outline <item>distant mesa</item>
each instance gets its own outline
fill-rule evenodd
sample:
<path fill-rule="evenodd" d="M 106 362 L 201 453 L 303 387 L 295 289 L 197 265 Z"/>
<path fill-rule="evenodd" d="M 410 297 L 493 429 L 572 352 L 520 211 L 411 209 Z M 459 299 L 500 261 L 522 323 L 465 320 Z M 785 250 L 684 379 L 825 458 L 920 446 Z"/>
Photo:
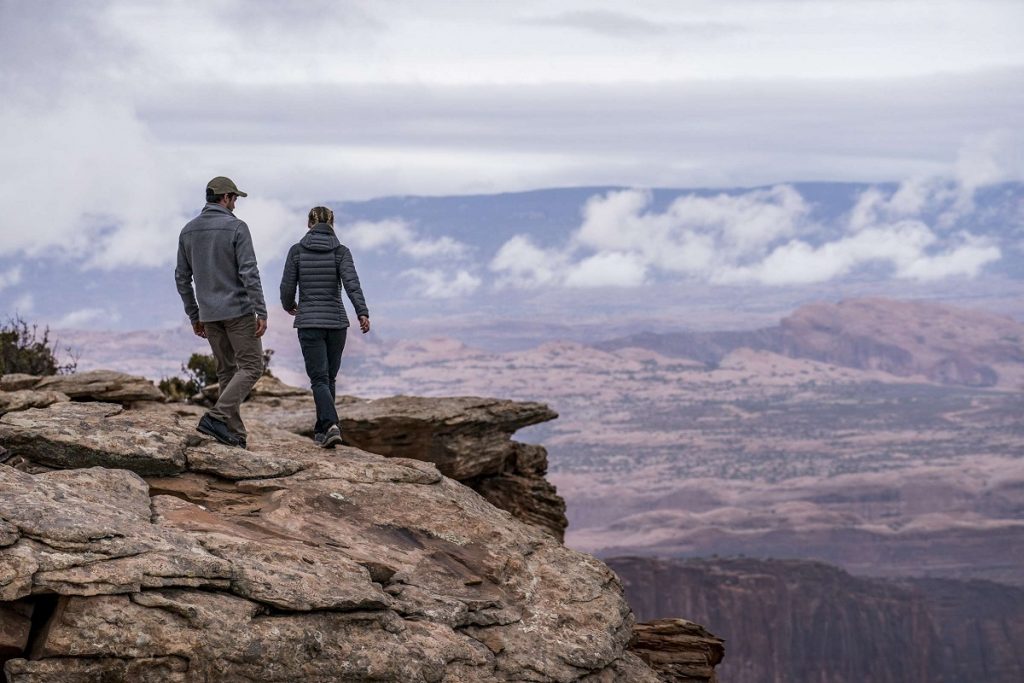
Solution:
<path fill-rule="evenodd" d="M 642 333 L 595 344 L 597 348 L 608 351 L 634 347 L 648 349 L 666 356 L 694 359 L 714 368 L 730 353 L 742 347 L 863 370 L 879 370 L 899 377 L 916 378 L 941 384 L 983 388 L 987 387 L 1024 388 L 1024 324 L 1003 316 L 930 302 L 872 298 L 849 300 L 837 303 L 814 303 L 802 306 L 776 326 L 749 331 Z"/>

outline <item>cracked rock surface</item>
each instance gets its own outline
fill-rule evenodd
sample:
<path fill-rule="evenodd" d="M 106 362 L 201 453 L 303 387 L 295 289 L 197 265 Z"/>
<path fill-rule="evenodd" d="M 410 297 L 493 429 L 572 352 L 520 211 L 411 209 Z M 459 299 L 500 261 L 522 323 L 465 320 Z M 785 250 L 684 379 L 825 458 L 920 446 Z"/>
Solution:
<path fill-rule="evenodd" d="M 494 505 L 511 513 L 521 520 L 538 526 L 562 541 L 567 524 L 564 501 L 544 476 L 547 470 L 547 453 L 543 447 L 514 441 L 511 437 L 514 432 L 524 427 L 555 419 L 558 415 L 545 404 L 476 397 L 431 398 L 400 396 L 371 400 L 345 396 L 338 399 L 340 423 L 346 442 L 367 451 L 391 457 L 410 458 L 434 463 L 442 473 L 471 487 Z M 274 396 L 267 393 L 253 397 L 245 406 L 246 413 L 265 423 L 302 435 L 312 435 L 313 400 L 310 396 L 278 389 Z"/>
<path fill-rule="evenodd" d="M 0 446 L 8 450 L 0 469 L 0 655 L 8 681 L 20 683 L 107 681 L 659 681 L 657 673 L 627 649 L 635 624 L 615 574 L 598 560 L 565 547 L 546 530 L 519 520 L 440 471 L 431 458 L 387 457 L 349 446 L 326 452 L 299 435 L 261 423 L 254 411 L 248 413 L 250 451 L 228 448 L 199 437 L 193 429 L 200 411 L 179 405 L 60 402 L 7 414 L 0 418 Z M 536 449 L 505 446 L 504 463 L 488 477 L 508 475 L 509 459 L 536 473 L 544 468 Z M 472 450 L 467 424 L 481 422 L 452 413 L 441 429 Z M 494 444 L 483 439 L 472 472 L 492 472 Z M 466 404 L 467 414 L 502 410 Z"/>

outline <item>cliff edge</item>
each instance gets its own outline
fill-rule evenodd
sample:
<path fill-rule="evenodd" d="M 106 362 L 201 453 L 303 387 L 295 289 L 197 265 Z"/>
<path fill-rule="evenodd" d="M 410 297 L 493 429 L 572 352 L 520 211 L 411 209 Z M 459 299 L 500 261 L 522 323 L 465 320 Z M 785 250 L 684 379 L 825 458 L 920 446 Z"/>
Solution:
<path fill-rule="evenodd" d="M 324 452 L 308 439 L 259 420 L 260 410 L 273 414 L 272 401 L 309 399 L 267 383 L 246 409 L 251 451 L 228 448 L 201 437 L 192 429 L 201 411 L 189 405 L 160 403 L 144 382 L 114 373 L 87 373 L 40 382 L 8 375 L 0 387 L 0 549 L 0 656 L 8 682 L 19 683 L 106 681 L 618 681 L 713 680 L 712 664 L 702 678 L 676 676 L 655 656 L 657 671 L 629 649 L 635 624 L 617 576 L 599 560 L 564 547 L 556 537 L 559 528 L 525 523 L 441 472 L 447 469 L 480 486 L 487 480 L 538 474 L 538 448 L 514 444 L 508 419 L 476 448 L 482 414 L 509 415 L 514 406 L 477 399 L 436 405 L 449 415 L 435 426 L 438 437 L 403 426 L 414 399 L 395 399 L 393 418 L 379 401 L 345 408 L 352 438 L 370 444 L 434 444 L 421 458 L 387 457 L 350 446 Z M 460 442 L 485 465 L 446 460 L 455 451 L 436 444 Z M 522 418 L 546 414 L 527 403 Z"/>

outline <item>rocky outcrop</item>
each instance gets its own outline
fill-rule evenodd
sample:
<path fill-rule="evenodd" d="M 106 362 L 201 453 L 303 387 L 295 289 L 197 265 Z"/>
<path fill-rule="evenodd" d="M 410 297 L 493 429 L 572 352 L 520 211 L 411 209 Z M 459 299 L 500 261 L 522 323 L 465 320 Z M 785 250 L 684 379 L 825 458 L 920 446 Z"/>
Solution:
<path fill-rule="evenodd" d="M 657 619 L 650 622 L 637 624 L 629 648 L 663 677 L 663 679 L 683 683 L 717 683 L 715 668 L 724 659 L 724 642 L 711 634 L 700 625 L 683 619 Z"/>
<path fill-rule="evenodd" d="M 163 395 L 155 385 L 147 379 L 109 370 L 95 370 L 87 372 L 47 377 L 40 379 L 34 386 L 35 390 L 60 392 L 76 400 L 88 400 L 118 402 L 147 401 L 163 401 Z"/>
<path fill-rule="evenodd" d="M 410 458 L 434 463 L 443 474 L 468 485 L 497 507 L 507 510 L 520 519 L 545 529 L 561 541 L 567 524 L 564 501 L 544 476 L 547 470 L 547 453 L 543 447 L 512 441 L 512 434 L 523 427 L 554 419 L 558 415 L 544 404 L 472 397 L 429 398 L 397 396 L 374 401 L 342 396 L 337 403 L 345 442 L 364 450 L 390 457 Z M 266 423 L 300 434 L 311 435 L 315 413 L 312 398 L 300 389 L 288 395 L 279 389 L 276 395 L 255 395 L 245 406 L 246 413 Z"/>
<path fill-rule="evenodd" d="M 10 374 L 0 375 L 0 391 L 5 392 L 11 392 L 33 388 L 40 381 L 41 377 L 39 376 L 20 373 L 8 373 Z"/>
<path fill-rule="evenodd" d="M 7 392 L 0 392 L 0 416 L 10 412 L 14 412 L 32 408 L 42 408 L 58 402 L 65 402 L 71 400 L 65 394 L 53 391 L 38 391 L 25 389 Z"/>
<path fill-rule="evenodd" d="M 634 622 L 616 575 L 596 559 L 568 549 L 538 527 L 518 521 L 422 459 L 382 456 L 349 446 L 326 452 L 304 438 L 249 418 L 251 451 L 228 448 L 199 437 L 192 429 L 200 410 L 182 405 L 61 402 L 0 417 L 0 443 L 7 450 L 0 465 L 0 656 L 9 682 L 262 680 L 266 681 L 667 681 L 628 649 Z M 507 457 L 536 474 L 540 465 L 538 452 L 513 444 Z M 481 456 L 470 472 L 493 469 L 493 456 Z M 449 414 L 450 428 L 478 423 Z M 485 439 L 480 452 L 489 453 L 497 446 Z"/>

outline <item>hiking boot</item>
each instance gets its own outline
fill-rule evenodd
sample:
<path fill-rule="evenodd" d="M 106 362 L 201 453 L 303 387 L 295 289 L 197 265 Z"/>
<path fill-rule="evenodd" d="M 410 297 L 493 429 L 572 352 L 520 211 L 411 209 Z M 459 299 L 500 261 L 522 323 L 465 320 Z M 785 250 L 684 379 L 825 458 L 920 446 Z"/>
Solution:
<path fill-rule="evenodd" d="M 342 444 L 342 438 L 340 428 L 336 425 L 332 425 L 327 431 L 324 437 L 324 443 L 321 445 L 325 448 L 333 449 L 336 446 Z"/>
<path fill-rule="evenodd" d="M 229 430 L 224 422 L 212 417 L 205 413 L 196 427 L 197 431 L 211 437 L 221 443 L 230 446 L 238 446 L 237 436 Z"/>
<path fill-rule="evenodd" d="M 326 440 L 326 433 L 316 432 L 313 436 L 313 440 L 318 447 L 323 447 Z"/>
<path fill-rule="evenodd" d="M 232 435 L 235 440 L 235 445 L 242 449 L 247 449 L 247 439 L 246 437 L 233 432 L 232 431 Z"/>

